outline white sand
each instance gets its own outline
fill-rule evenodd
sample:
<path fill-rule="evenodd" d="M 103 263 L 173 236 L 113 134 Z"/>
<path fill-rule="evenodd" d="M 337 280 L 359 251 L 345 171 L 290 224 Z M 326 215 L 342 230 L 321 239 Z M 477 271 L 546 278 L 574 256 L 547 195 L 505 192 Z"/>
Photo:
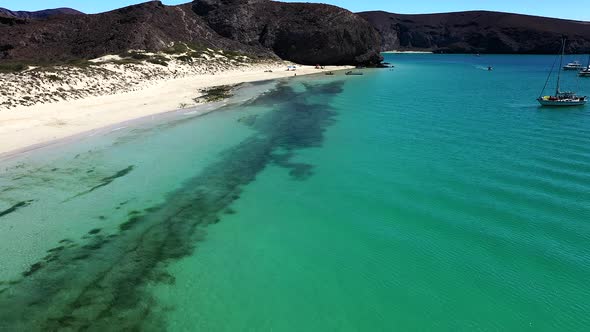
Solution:
<path fill-rule="evenodd" d="M 81 99 L 45 103 L 0 110 L 0 154 L 4 155 L 23 150 L 34 145 L 47 144 L 53 141 L 107 126 L 150 115 L 176 110 L 182 105 L 195 105 L 193 99 L 198 96 L 198 90 L 209 87 L 281 78 L 294 76 L 295 72 L 286 72 L 286 65 L 275 63 L 271 69 L 268 64 L 254 65 L 236 70 L 227 70 L 211 74 L 194 74 L 184 77 L 152 81 L 138 90 L 108 95 L 88 96 Z M 297 75 L 315 74 L 324 71 L 345 69 L 350 67 L 327 67 L 323 70 L 318 70 L 311 66 L 298 66 Z M 273 69 L 271 73 L 264 70 Z"/>

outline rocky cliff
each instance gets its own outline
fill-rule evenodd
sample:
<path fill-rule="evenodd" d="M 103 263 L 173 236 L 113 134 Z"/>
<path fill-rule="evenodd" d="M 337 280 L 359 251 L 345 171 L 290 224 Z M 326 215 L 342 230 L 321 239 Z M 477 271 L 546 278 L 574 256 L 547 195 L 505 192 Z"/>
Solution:
<path fill-rule="evenodd" d="M 50 17 L 44 20 L 28 20 L 16 19 L 3 25 L 0 19 L 0 59 L 33 62 L 55 62 L 94 58 L 109 54 L 117 54 L 135 49 L 155 51 L 163 50 L 176 42 L 194 43 L 206 47 L 238 51 L 263 56 L 272 56 L 271 52 L 261 48 L 257 49 L 222 37 L 209 27 L 199 16 L 194 13 L 190 4 L 175 6 L 165 6 L 159 2 L 150 2 L 123 8 L 114 11 L 93 15 L 65 15 Z"/>
<path fill-rule="evenodd" d="M 232 51 L 265 58 L 281 58 L 304 64 L 368 64 L 380 62 L 379 34 L 364 20 L 351 12 L 333 6 L 310 4 L 290 4 L 261 0 L 197 0 L 192 3 L 176 6 L 165 6 L 158 0 L 95 15 L 64 15 L 50 16 L 42 20 L 36 20 L 13 16 L 0 15 L 0 61 L 55 62 L 94 58 L 109 54 L 117 54 L 134 49 L 161 51 L 179 42 Z"/>
<path fill-rule="evenodd" d="M 193 7 L 196 13 L 204 18 L 212 28 L 222 36 L 248 45 L 259 46 L 273 50 L 281 58 L 304 64 L 357 64 L 361 63 L 378 64 L 382 59 L 379 53 L 380 37 L 368 23 L 357 15 L 338 7 L 322 4 L 298 3 L 286 3 L 264 0 L 200 0 L 194 2 Z"/>
<path fill-rule="evenodd" d="M 50 9 L 38 11 L 12 11 L 4 8 L 0 8 L 0 16 L 15 18 L 28 19 L 44 19 L 52 16 L 61 15 L 80 15 L 84 13 L 70 8 L 62 8 Z"/>
<path fill-rule="evenodd" d="M 590 22 L 584 22 L 541 17 L 494 12 L 477 11 L 438 14 L 416 15 L 405 15 L 382 12 L 364 12 L 359 14 L 378 30 L 381 36 L 381 50 L 420 50 L 450 53 L 515 53 L 519 54 L 546 53 L 555 53 L 559 48 L 561 36 L 566 36 L 568 40 L 568 53 L 583 53 L 590 52 Z"/>

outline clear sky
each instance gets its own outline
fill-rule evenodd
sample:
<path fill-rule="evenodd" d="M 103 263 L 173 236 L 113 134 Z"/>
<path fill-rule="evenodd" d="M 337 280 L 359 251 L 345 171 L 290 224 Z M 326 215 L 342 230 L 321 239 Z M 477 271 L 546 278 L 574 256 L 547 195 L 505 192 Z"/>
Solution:
<path fill-rule="evenodd" d="M 508 12 L 590 21 L 590 0 L 569 0 L 565 2 L 545 0 L 366 0 L 362 1 L 356 0 L 324 0 L 308 2 L 325 2 L 346 8 L 352 11 L 383 10 L 398 13 L 430 13 L 469 10 L 488 10 Z M 146 0 L 0 0 L 0 6 L 13 10 L 36 10 L 60 7 L 71 7 L 87 13 L 95 13 L 113 9 L 136 3 L 144 2 Z M 190 2 L 189 0 L 164 0 L 164 4 L 176 4 Z"/>

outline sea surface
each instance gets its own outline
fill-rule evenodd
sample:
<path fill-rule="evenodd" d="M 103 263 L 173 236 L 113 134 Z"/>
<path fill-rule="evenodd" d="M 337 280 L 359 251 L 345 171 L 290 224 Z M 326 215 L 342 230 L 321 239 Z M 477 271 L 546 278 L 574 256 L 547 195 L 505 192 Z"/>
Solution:
<path fill-rule="evenodd" d="M 224 107 L 201 117 L 198 110 L 183 110 L 122 125 L 0 160 L 0 331 L 123 331 L 588 331 L 590 324 L 590 106 L 565 109 L 541 108 L 536 104 L 554 56 L 493 56 L 413 54 L 385 56 L 395 69 L 364 69 L 364 76 L 311 76 L 246 85 Z M 563 73 L 563 85 L 590 95 L 590 79 L 577 80 L 574 71 Z"/>

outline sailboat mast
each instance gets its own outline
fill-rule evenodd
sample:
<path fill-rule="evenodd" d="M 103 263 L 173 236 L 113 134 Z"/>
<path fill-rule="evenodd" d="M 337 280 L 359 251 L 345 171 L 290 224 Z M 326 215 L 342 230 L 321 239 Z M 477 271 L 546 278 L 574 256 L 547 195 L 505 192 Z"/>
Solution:
<path fill-rule="evenodd" d="M 557 81 L 556 92 L 555 96 L 558 96 L 560 92 L 560 79 L 561 73 L 563 66 L 563 58 L 565 50 L 565 45 L 566 41 L 564 37 L 562 40 L 562 48 L 560 58 L 560 65 L 558 68 L 558 76 Z"/>

